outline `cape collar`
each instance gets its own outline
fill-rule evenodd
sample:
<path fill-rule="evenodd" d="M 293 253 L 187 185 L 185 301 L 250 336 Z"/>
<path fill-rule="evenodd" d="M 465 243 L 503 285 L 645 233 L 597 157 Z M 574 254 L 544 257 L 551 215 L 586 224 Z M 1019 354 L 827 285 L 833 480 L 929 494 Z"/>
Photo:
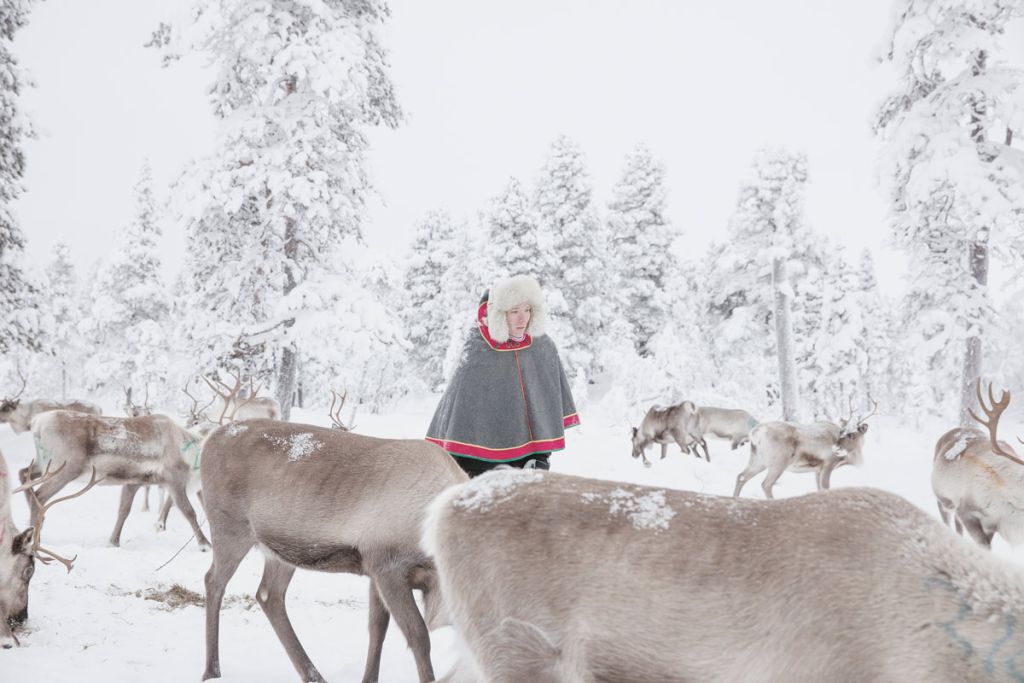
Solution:
<path fill-rule="evenodd" d="M 501 351 L 511 351 L 524 349 L 529 347 L 532 343 L 532 337 L 527 333 L 522 341 L 507 340 L 506 342 L 500 343 L 496 341 L 490 336 L 487 324 L 487 302 L 483 301 L 478 308 L 477 317 L 478 328 L 485 342 L 494 350 Z"/>

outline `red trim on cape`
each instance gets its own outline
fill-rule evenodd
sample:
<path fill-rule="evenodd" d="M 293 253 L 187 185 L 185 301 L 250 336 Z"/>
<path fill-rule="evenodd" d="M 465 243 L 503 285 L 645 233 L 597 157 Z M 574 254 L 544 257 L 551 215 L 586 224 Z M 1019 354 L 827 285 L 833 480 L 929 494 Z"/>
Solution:
<path fill-rule="evenodd" d="M 460 442 L 426 437 L 427 440 L 439 446 L 446 451 L 454 455 L 470 457 L 488 461 L 503 462 L 520 459 L 534 453 L 543 452 L 550 452 L 565 449 L 564 437 L 546 440 L 531 441 L 513 448 L 492 449 L 473 444 L 468 444 Z"/>
<path fill-rule="evenodd" d="M 527 333 L 522 341 L 507 340 L 506 342 L 498 343 L 490 336 L 487 324 L 487 302 L 485 301 L 479 305 L 477 315 L 477 321 L 479 330 L 484 340 L 493 350 L 502 351 L 513 351 L 528 348 L 532 343 L 532 338 Z"/>
<path fill-rule="evenodd" d="M 578 426 L 581 422 L 578 414 L 574 413 L 574 414 L 567 416 L 563 417 L 563 428 L 567 428 L 575 426 Z"/>

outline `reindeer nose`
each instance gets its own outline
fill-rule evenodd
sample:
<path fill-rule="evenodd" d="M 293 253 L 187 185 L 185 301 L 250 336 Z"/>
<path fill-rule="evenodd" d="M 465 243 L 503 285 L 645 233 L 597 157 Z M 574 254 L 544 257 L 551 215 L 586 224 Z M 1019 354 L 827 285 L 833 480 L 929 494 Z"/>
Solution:
<path fill-rule="evenodd" d="M 28 617 L 28 610 L 26 606 L 23 610 L 9 618 L 8 622 L 10 626 L 14 626 L 24 624 Z"/>

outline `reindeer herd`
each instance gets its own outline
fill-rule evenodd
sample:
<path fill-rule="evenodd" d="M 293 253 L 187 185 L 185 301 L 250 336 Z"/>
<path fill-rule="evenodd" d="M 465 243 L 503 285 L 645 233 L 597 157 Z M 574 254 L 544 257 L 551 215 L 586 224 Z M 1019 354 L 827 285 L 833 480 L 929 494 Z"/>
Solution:
<path fill-rule="evenodd" d="M 468 648 L 444 682 L 735 681 L 1024 681 L 1024 575 L 985 552 L 997 532 L 1013 545 L 1024 539 L 1024 462 L 996 433 L 1011 396 L 978 395 L 986 429 L 950 429 L 936 444 L 931 478 L 942 522 L 892 494 L 858 487 L 829 491 L 831 473 L 841 465 L 861 465 L 869 415 L 811 424 L 759 422 L 746 411 L 696 406 L 692 401 L 650 409 L 632 435 L 632 456 L 650 466 L 644 450 L 657 443 L 664 459 L 670 444 L 710 462 L 707 437 L 726 439 L 734 450 L 749 443 L 750 457 L 729 498 L 529 470 L 497 469 L 471 481 L 447 453 L 425 440 L 382 439 L 353 433 L 339 416 L 346 397 L 332 392 L 332 429 L 281 421 L 278 405 L 236 376 L 234 386 L 207 379 L 214 396 L 204 407 L 195 396 L 184 426 L 135 403 L 126 389 L 125 417 L 102 416 L 93 404 L 6 400 L 0 406 L 0 420 L 34 437 L 37 455 L 15 483 L 0 456 L 0 646 L 17 645 L 16 629 L 25 619 L 35 561 L 74 563 L 39 545 L 46 510 L 99 484 L 124 487 L 110 544 L 116 545 L 139 487 L 156 486 L 166 493 L 161 519 L 176 505 L 213 558 L 206 576 L 206 660 L 203 680 L 220 677 L 220 611 L 227 583 L 253 546 L 264 554 L 264 573 L 255 596 L 302 681 L 323 681 L 291 626 L 284 597 L 297 568 L 368 576 L 369 642 L 363 682 L 377 681 L 385 635 L 392 616 L 413 652 L 419 681 L 434 681 L 429 631 L 452 623 Z M 765 498 L 785 471 L 814 471 L 819 493 L 776 501 L 739 499 L 745 483 L 762 472 Z M 19 533 L 10 517 L 9 492 L 26 494 L 32 525 Z M 209 524 L 209 541 L 199 526 L 187 493 L 196 491 Z M 58 496 L 71 482 L 87 477 L 88 483 L 71 495 Z M 950 523 L 975 540 L 968 544 L 949 531 Z"/>

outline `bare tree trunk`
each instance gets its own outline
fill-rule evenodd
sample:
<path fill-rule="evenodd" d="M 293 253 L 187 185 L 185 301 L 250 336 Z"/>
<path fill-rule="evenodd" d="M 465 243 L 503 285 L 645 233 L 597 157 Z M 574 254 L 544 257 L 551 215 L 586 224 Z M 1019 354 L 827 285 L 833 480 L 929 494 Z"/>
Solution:
<path fill-rule="evenodd" d="M 774 314 L 777 350 L 780 374 L 780 384 L 784 421 L 796 421 L 799 416 L 799 405 L 798 386 L 796 380 L 791 311 L 790 291 L 785 272 L 785 262 L 778 257 L 773 261 L 772 274 L 772 285 L 775 309 Z"/>
<path fill-rule="evenodd" d="M 974 422 L 967 411 L 976 407 L 975 384 L 981 374 L 983 355 L 981 332 L 974 324 L 971 335 L 966 340 L 965 352 L 960 391 L 960 404 L 959 417 L 961 426 L 971 426 Z M 987 288 L 989 261 L 989 253 L 987 241 L 978 240 L 969 244 L 970 273 L 975 286 L 982 291 Z"/>
<path fill-rule="evenodd" d="M 979 319 L 968 321 L 971 333 L 965 341 L 966 345 L 960 391 L 960 403 L 959 416 L 960 424 L 966 426 L 974 423 L 968 412 L 975 404 L 975 384 L 981 373 L 983 356 L 982 331 L 979 327 L 980 316 L 983 312 L 978 311 Z M 979 229 L 979 236 L 968 245 L 969 268 L 972 288 L 984 293 L 987 289 L 988 271 L 989 267 L 988 228 Z M 978 98 L 971 103 L 971 135 L 980 152 L 986 136 L 985 126 L 986 114 L 984 99 Z M 975 76 L 985 72 L 987 56 L 986 50 L 980 50 L 976 56 L 972 71 Z M 1007 130 L 1007 145 L 1012 141 L 1012 133 Z"/>
<path fill-rule="evenodd" d="M 278 368 L 276 396 L 281 408 L 281 420 L 290 420 L 290 410 L 293 404 L 297 377 L 297 350 L 293 342 L 283 348 Z M 297 285 L 295 274 L 297 263 L 298 244 L 296 222 L 292 219 L 286 219 L 284 248 L 286 257 L 284 294 L 288 295 Z M 294 324 L 294 319 L 290 319 L 285 322 L 285 329 L 291 328 Z"/>

